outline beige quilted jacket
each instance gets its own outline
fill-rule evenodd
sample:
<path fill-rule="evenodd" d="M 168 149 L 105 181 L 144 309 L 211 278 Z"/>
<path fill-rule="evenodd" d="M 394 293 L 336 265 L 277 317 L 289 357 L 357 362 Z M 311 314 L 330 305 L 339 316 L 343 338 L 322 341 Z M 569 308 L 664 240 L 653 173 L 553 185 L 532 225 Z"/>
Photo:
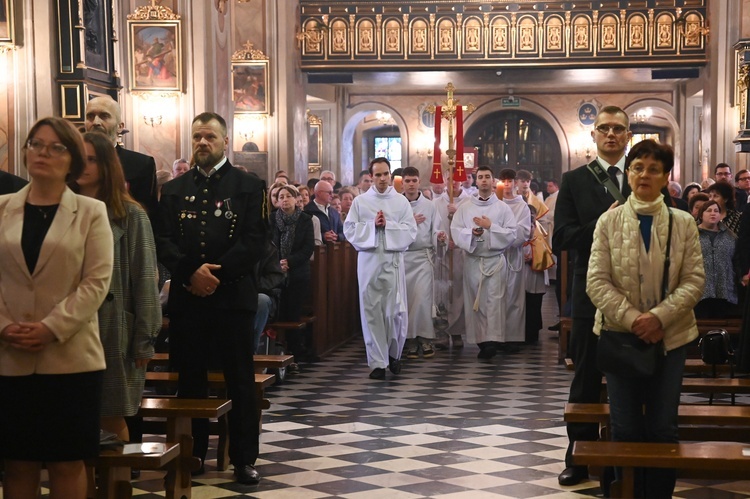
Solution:
<path fill-rule="evenodd" d="M 597 308 L 594 332 L 598 335 L 604 321 L 608 330 L 630 331 L 633 322 L 642 313 L 636 306 L 640 303 L 639 264 L 640 233 L 637 216 L 631 205 L 628 203 L 602 214 L 596 226 L 587 276 L 587 293 Z M 702 254 L 696 223 L 688 213 L 673 209 L 673 223 L 670 255 L 669 292 L 667 298 L 649 311 L 660 319 L 665 331 L 664 343 L 667 351 L 674 349 L 692 341 L 698 334 L 693 308 L 702 296 L 705 278 Z M 664 204 L 654 221 L 661 247 L 666 248 L 668 228 L 668 209 Z M 655 273 L 661 283 L 663 260 L 659 258 L 659 270 Z"/>

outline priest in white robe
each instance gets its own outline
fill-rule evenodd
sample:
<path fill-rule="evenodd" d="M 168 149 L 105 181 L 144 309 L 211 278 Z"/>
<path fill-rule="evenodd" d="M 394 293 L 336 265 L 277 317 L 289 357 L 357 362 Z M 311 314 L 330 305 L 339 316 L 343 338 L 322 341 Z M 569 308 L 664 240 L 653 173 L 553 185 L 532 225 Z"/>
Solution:
<path fill-rule="evenodd" d="M 361 320 L 369 366 L 373 369 L 369 377 L 373 379 L 384 379 L 386 366 L 394 374 L 399 374 L 401 370 L 400 358 L 406 337 L 408 318 L 403 253 L 416 238 L 417 226 L 409 202 L 390 185 L 390 162 L 385 158 L 374 158 L 369 167 L 375 187 L 355 198 L 344 226 L 345 237 L 358 251 L 358 274 Z"/>
<path fill-rule="evenodd" d="M 491 170 L 485 166 L 480 166 L 477 170 L 477 181 L 478 193 L 460 206 L 454 216 L 451 228 L 452 236 L 455 244 L 467 252 L 464 264 L 463 288 L 467 336 L 468 341 L 476 342 L 480 346 L 479 359 L 489 359 L 496 355 L 500 345 L 506 341 L 505 323 L 507 266 L 504 251 L 516 241 L 517 224 L 515 216 L 509 207 L 498 199 L 494 192 L 495 185 Z"/>
<path fill-rule="evenodd" d="M 435 283 L 435 302 L 438 307 L 443 306 L 447 314 L 447 331 L 454 348 L 463 348 L 462 336 L 466 333 L 464 311 L 463 288 L 463 277 L 464 251 L 455 245 L 453 241 L 449 241 L 448 245 L 443 247 L 438 246 L 436 250 Z M 441 220 L 440 230 L 450 234 L 452 216 L 460 205 L 471 197 L 461 188 L 461 182 L 453 181 L 453 203 L 450 202 L 450 197 L 447 189 L 433 201 Z M 437 342 L 436 346 L 447 348 L 450 344 Z M 450 268 L 451 252 L 453 263 L 453 271 L 451 274 Z"/>
<path fill-rule="evenodd" d="M 516 173 L 513 169 L 502 169 L 499 174 L 500 179 L 503 183 L 503 202 L 509 206 L 515 217 L 517 226 L 516 237 L 511 246 L 507 248 L 505 252 L 508 276 L 505 303 L 506 301 L 506 342 L 520 343 L 525 341 L 525 316 L 526 312 L 525 283 L 523 271 L 524 263 L 523 245 L 529 239 L 531 230 L 531 217 L 528 205 L 523 196 L 517 192 Z M 517 345 L 506 344 L 499 347 L 502 351 L 515 352 L 519 350 Z"/>
<path fill-rule="evenodd" d="M 439 245 L 444 245 L 447 239 L 446 233 L 440 229 L 441 221 L 433 202 L 424 196 L 420 190 L 419 170 L 414 167 L 405 167 L 402 172 L 404 191 L 404 195 L 410 204 L 417 227 L 417 237 L 404 254 L 404 258 L 408 309 L 408 322 L 405 354 L 408 359 L 418 359 L 420 352 L 424 359 L 433 357 L 435 353 L 433 343 L 435 332 L 433 325 L 434 298 L 434 268 L 435 248 Z"/>

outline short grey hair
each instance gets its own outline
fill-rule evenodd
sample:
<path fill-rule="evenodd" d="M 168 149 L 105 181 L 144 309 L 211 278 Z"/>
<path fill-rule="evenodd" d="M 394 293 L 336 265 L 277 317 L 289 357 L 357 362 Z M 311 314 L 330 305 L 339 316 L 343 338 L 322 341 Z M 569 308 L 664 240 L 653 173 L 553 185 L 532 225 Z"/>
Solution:
<path fill-rule="evenodd" d="M 682 193 L 682 187 L 680 183 L 676 181 L 671 181 L 668 183 L 668 187 L 675 191 L 675 197 L 681 197 Z"/>

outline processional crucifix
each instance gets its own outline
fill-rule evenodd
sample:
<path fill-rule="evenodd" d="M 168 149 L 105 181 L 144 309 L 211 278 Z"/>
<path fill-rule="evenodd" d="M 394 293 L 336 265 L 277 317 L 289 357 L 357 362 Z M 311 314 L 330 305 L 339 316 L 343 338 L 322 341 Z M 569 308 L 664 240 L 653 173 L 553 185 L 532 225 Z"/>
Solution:
<path fill-rule="evenodd" d="M 464 182 L 467 178 L 463 154 L 463 120 L 464 108 L 469 115 L 475 109 L 471 103 L 466 106 L 459 105 L 459 100 L 454 98 L 455 87 L 450 81 L 445 88 L 447 94 L 447 98 L 442 106 L 428 106 L 427 111 L 435 114 L 435 137 L 432 172 L 430 182 L 439 184 L 444 182 L 441 159 L 441 124 L 444 119 L 448 122 L 448 148 L 446 152 L 448 159 L 448 182 L 449 204 L 453 204 L 454 198 L 453 181 Z M 449 263 L 448 295 L 449 303 L 453 302 L 453 251 L 450 243 L 447 252 Z M 451 221 L 453 215 L 449 211 L 448 217 Z M 448 230 L 449 242 L 453 240 Z M 455 124 L 455 137 L 454 134 L 454 122 Z"/>

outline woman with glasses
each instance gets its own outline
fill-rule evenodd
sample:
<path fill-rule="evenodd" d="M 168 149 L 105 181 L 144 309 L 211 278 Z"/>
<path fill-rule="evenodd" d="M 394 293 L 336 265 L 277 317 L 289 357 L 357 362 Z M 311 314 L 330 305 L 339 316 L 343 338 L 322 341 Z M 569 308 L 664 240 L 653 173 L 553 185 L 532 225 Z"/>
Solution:
<path fill-rule="evenodd" d="M 86 168 L 72 186 L 82 195 L 102 201 L 107 207 L 109 223 L 114 239 L 114 269 L 108 295 L 98 312 L 101 340 L 103 344 L 107 366 L 104 376 L 104 389 L 101 408 L 101 428 L 116 434 L 123 441 L 130 440 L 125 417 L 136 415 L 143 393 L 146 366 L 154 354 L 154 342 L 162 324 L 159 296 L 155 245 L 150 222 L 144 210 L 128 193 L 123 171 L 115 150 L 106 136 L 98 132 L 90 132 L 83 135 L 86 157 Z"/>
<path fill-rule="evenodd" d="M 99 201 L 76 195 L 65 184 L 78 178 L 85 167 L 85 153 L 81 136 L 72 124 L 60 118 L 44 118 L 33 126 L 25 143 L 23 160 L 31 178 L 31 183 L 17 193 L 0 196 L 0 252 L 3 256 L 0 284 L 0 456 L 4 461 L 3 492 L 7 498 L 38 497 L 41 467 L 45 464 L 49 474 L 50 497 L 86 498 L 87 482 L 84 461 L 99 455 L 99 413 L 105 357 L 99 337 L 97 311 L 107 295 L 112 274 L 113 254 L 112 237 L 105 205 Z"/>
<path fill-rule="evenodd" d="M 597 309 L 594 327 L 595 334 L 611 339 L 623 335 L 635 335 L 634 342 L 655 345 L 659 365 L 652 374 L 636 375 L 630 368 L 616 373 L 602 356 L 602 338 L 598 347 L 598 365 L 606 376 L 610 407 L 612 440 L 627 442 L 677 442 L 677 417 L 686 353 L 686 345 L 698 336 L 693 308 L 702 295 L 704 276 L 703 261 L 696 223 L 688 213 L 666 207 L 661 190 L 667 183 L 674 160 L 672 148 L 647 139 L 635 145 L 628 154 L 625 163 L 625 173 L 632 192 L 623 205 L 612 208 L 601 216 L 596 225 L 587 277 L 587 293 Z M 671 498 L 676 479 L 675 469 L 638 469 L 636 480 L 636 497 Z M 622 337 L 615 342 L 623 342 L 629 338 Z"/>
<path fill-rule="evenodd" d="M 726 227 L 736 234 L 738 233 L 742 213 L 736 210 L 736 205 L 735 190 L 733 186 L 726 182 L 717 182 L 705 189 L 710 199 L 716 201 L 719 206 L 721 213 L 721 220 Z"/>

